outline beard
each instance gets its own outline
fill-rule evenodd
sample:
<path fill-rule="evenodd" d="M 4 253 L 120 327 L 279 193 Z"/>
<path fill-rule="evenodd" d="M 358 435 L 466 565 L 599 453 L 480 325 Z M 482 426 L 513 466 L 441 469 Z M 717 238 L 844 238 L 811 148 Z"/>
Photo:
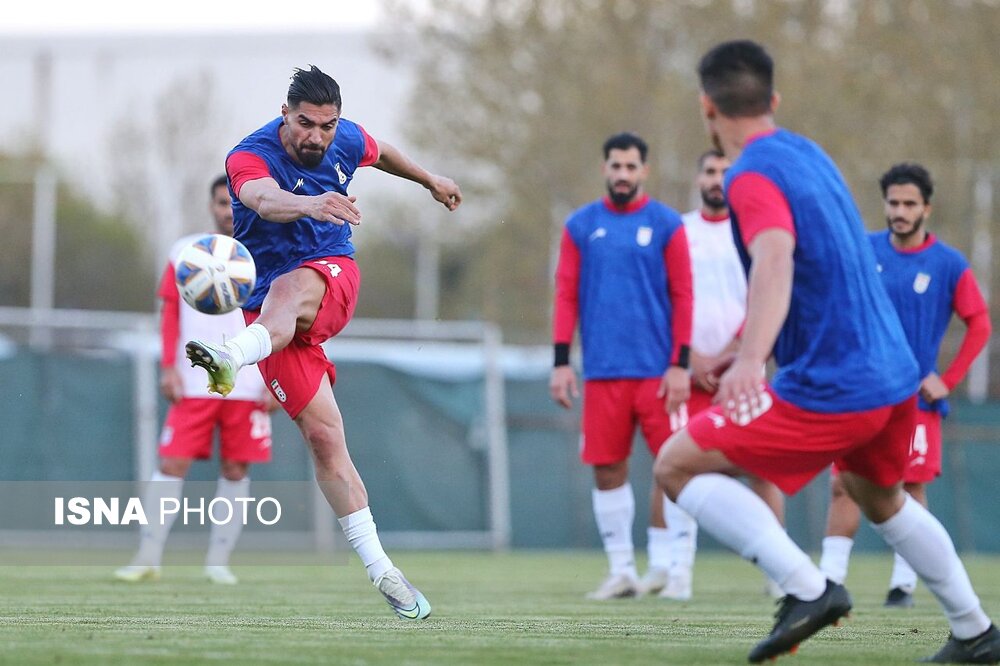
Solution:
<path fill-rule="evenodd" d="M 726 207 L 726 202 L 724 194 L 721 188 L 713 188 L 709 189 L 701 189 L 700 191 L 702 200 L 705 207 L 718 210 Z"/>
<path fill-rule="evenodd" d="M 616 190 L 614 185 L 608 182 L 607 187 L 608 195 L 612 202 L 617 206 L 624 206 L 634 199 L 638 190 L 638 185 L 633 186 L 629 189 L 625 191 L 620 191 Z"/>
<path fill-rule="evenodd" d="M 893 222 L 906 222 L 900 218 L 886 218 L 887 225 L 891 234 L 901 239 L 907 240 L 923 232 L 922 226 L 926 216 L 923 216 L 917 220 L 909 231 L 901 232 L 897 232 L 893 227 Z"/>
<path fill-rule="evenodd" d="M 310 168 L 315 168 L 321 163 L 325 155 L 326 149 L 320 146 L 313 144 L 304 145 L 296 149 L 296 155 L 303 166 Z"/>

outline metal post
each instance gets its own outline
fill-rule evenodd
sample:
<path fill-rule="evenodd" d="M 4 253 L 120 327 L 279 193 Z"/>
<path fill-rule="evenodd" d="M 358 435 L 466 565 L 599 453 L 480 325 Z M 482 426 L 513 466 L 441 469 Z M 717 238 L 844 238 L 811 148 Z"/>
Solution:
<path fill-rule="evenodd" d="M 41 166 L 35 174 L 34 185 L 31 273 L 30 304 L 33 311 L 50 310 L 54 305 L 54 288 L 57 180 L 50 166 Z M 37 349 L 47 349 L 52 344 L 52 330 L 47 327 L 33 327 L 30 332 L 29 341 L 31 347 Z"/>
<path fill-rule="evenodd" d="M 485 353 L 484 376 L 484 396 L 487 427 L 488 448 L 490 525 L 493 550 L 506 550 L 511 546 L 511 517 L 509 471 L 504 375 L 500 362 L 500 354 L 502 350 L 502 337 L 499 327 L 494 324 L 485 324 L 483 334 Z"/>
<path fill-rule="evenodd" d="M 993 175 L 991 163 L 985 163 L 980 166 L 974 189 L 974 203 L 975 207 L 973 240 L 971 256 L 973 269 L 987 304 L 990 300 L 990 286 L 992 282 L 992 238 L 990 227 L 993 205 Z M 975 403 L 982 403 L 987 399 L 989 387 L 990 344 L 988 340 L 986 347 L 971 366 L 968 377 L 968 398 Z"/>

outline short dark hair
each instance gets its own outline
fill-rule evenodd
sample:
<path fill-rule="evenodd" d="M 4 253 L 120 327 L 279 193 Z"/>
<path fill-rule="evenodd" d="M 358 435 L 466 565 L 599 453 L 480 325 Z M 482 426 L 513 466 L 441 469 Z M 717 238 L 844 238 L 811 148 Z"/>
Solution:
<path fill-rule="evenodd" d="M 648 146 L 644 140 L 636 134 L 631 132 L 621 132 L 610 137 L 604 142 L 603 149 L 604 158 L 607 160 L 611 150 L 627 150 L 634 147 L 639 150 L 641 161 L 645 164 L 648 152 Z"/>
<path fill-rule="evenodd" d="M 212 182 L 210 189 L 210 197 L 214 197 L 215 192 L 217 188 L 222 187 L 228 187 L 228 180 L 226 175 L 218 175 Z"/>
<path fill-rule="evenodd" d="M 720 158 L 725 158 L 724 153 L 720 150 L 714 148 L 705 151 L 698 157 L 697 164 L 699 172 L 703 168 L 706 160 L 711 157 Z"/>
<path fill-rule="evenodd" d="M 342 105 L 340 88 L 337 82 L 314 65 L 310 65 L 310 70 L 295 68 L 287 94 L 287 104 L 291 107 L 297 107 L 300 103 L 305 102 L 319 106 L 331 104 L 340 109 Z"/>
<path fill-rule="evenodd" d="M 761 45 L 749 40 L 736 40 L 719 44 L 706 53 L 699 62 L 698 71 L 701 88 L 723 115 L 730 117 L 751 117 L 763 115 L 770 111 L 773 92 L 773 78 L 774 62 Z"/>
<path fill-rule="evenodd" d="M 918 163 L 905 162 L 894 165 L 882 175 L 879 182 L 881 187 L 883 198 L 887 195 L 888 188 L 893 185 L 913 184 L 920 190 L 925 204 L 929 203 L 933 194 L 933 183 L 929 171 Z"/>

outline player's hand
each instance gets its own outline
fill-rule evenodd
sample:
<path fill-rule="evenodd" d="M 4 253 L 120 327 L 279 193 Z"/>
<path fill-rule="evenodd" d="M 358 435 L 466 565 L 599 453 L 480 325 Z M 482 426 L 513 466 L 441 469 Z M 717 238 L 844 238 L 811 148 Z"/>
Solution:
<path fill-rule="evenodd" d="M 690 386 L 691 382 L 690 375 L 687 369 L 676 366 L 671 366 L 665 372 L 661 380 L 657 393 L 657 397 L 663 399 L 665 410 L 671 417 L 671 426 L 674 431 L 686 425 L 686 403 L 690 396 Z"/>
<path fill-rule="evenodd" d="M 174 366 L 162 368 L 160 383 L 160 390 L 162 395 L 171 403 L 178 402 L 183 396 L 183 383 L 179 373 Z"/>
<path fill-rule="evenodd" d="M 435 200 L 441 203 L 450 211 L 454 211 L 462 203 L 462 195 L 459 187 L 452 179 L 442 176 L 432 175 L 430 184 L 428 188 Z"/>
<path fill-rule="evenodd" d="M 309 216 L 315 220 L 328 222 L 341 226 L 346 222 L 354 225 L 361 224 L 361 211 L 355 206 L 356 196 L 346 196 L 337 192 L 326 192 L 313 198 Z"/>
<path fill-rule="evenodd" d="M 576 375 L 571 365 L 564 365 L 553 368 L 550 375 L 549 389 L 552 400 L 561 406 L 567 409 L 571 409 L 573 405 L 573 399 L 579 397 L 579 390 Z"/>
<path fill-rule="evenodd" d="M 710 388 L 707 390 L 712 394 L 718 391 L 721 376 L 730 368 L 736 357 L 736 352 L 728 352 L 713 359 L 713 365 L 705 375 L 705 382 Z"/>
<path fill-rule="evenodd" d="M 710 393 L 714 392 L 717 388 L 718 382 L 718 377 L 710 375 L 715 365 L 715 357 L 704 356 L 691 349 L 690 355 L 691 385 Z"/>
<path fill-rule="evenodd" d="M 718 391 L 714 401 L 721 406 L 725 415 L 733 422 L 741 422 L 741 415 L 752 418 L 760 413 L 763 402 L 762 396 L 766 393 L 764 377 L 764 364 L 759 362 L 737 357 L 720 378 Z"/>
<path fill-rule="evenodd" d="M 920 396 L 929 404 L 945 398 L 950 394 L 950 390 L 940 377 L 936 372 L 931 372 L 922 380 L 919 390 Z"/>

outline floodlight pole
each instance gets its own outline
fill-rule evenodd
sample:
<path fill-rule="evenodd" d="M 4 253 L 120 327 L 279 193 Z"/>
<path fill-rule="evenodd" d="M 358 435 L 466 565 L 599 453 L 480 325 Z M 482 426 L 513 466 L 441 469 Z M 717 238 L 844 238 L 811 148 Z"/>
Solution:
<path fill-rule="evenodd" d="M 54 308 L 56 212 L 57 180 L 53 171 L 48 165 L 39 168 L 35 173 L 34 182 L 31 270 L 30 305 L 34 311 L 49 310 Z M 52 342 L 51 328 L 43 327 L 32 327 L 29 339 L 31 347 L 44 349 L 50 347 Z"/>

